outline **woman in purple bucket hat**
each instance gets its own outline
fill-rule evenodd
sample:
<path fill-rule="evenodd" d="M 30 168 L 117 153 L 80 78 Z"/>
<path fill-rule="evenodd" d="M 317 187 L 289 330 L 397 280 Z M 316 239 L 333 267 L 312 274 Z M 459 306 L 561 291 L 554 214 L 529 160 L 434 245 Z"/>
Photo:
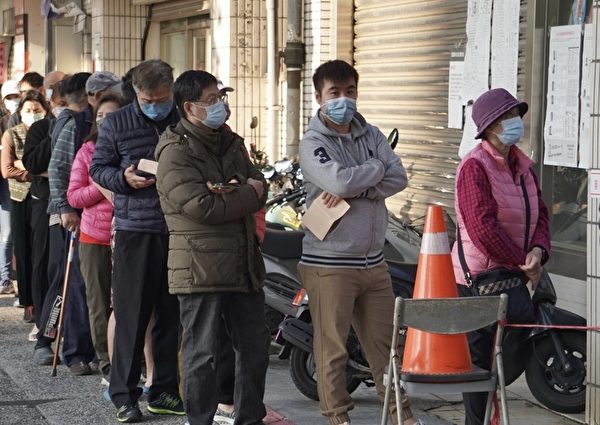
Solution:
<path fill-rule="evenodd" d="M 524 134 L 522 118 L 528 109 L 528 105 L 515 99 L 507 90 L 499 88 L 485 92 L 473 104 L 472 117 L 477 127 L 477 138 L 483 140 L 464 157 L 457 170 L 455 206 L 458 226 L 457 240 L 452 251 L 454 270 L 460 296 L 507 293 L 509 297 L 507 318 L 509 322 L 530 322 L 535 320 L 531 298 L 525 283 L 530 282 L 534 289 L 541 278 L 542 266 L 549 258 L 550 246 L 549 221 L 548 211 L 542 199 L 538 181 L 532 169 L 533 163 L 517 146 Z M 491 329 L 468 333 L 472 362 L 483 369 L 489 369 L 493 334 Z M 483 424 L 487 397 L 485 393 L 463 393 L 465 408 L 465 425 Z M 503 284 L 499 286 L 495 280 L 493 286 L 474 283 L 479 273 L 500 268 L 513 272 L 515 277 L 508 280 L 497 279 Z"/>

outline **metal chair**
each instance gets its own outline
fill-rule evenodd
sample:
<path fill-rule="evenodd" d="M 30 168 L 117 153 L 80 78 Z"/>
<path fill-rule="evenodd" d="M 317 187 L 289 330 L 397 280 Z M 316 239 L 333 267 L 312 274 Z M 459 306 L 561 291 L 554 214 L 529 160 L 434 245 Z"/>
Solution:
<path fill-rule="evenodd" d="M 400 385 L 403 386 L 408 395 L 429 394 L 453 394 L 467 392 L 489 392 L 488 396 L 484 424 L 490 424 L 493 397 L 497 389 L 500 388 L 502 420 L 505 425 L 509 425 L 501 345 L 507 308 L 508 296 L 504 294 L 497 296 L 431 299 L 405 299 L 398 297 L 395 302 L 394 327 L 387 378 L 387 385 L 384 402 L 381 425 L 386 425 L 388 421 L 390 399 L 393 388 L 397 409 L 398 424 L 402 425 L 404 421 L 401 414 Z M 493 359 L 490 372 L 473 365 L 472 372 L 448 375 L 440 375 L 405 373 L 400 372 L 400 354 L 397 349 L 400 329 L 408 327 L 431 333 L 446 334 L 465 333 L 486 327 L 497 324 L 493 350 Z"/>

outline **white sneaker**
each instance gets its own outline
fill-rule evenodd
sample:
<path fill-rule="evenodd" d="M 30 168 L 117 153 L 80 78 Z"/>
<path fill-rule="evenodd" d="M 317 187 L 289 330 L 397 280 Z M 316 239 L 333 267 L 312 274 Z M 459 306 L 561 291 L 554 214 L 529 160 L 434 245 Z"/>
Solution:
<path fill-rule="evenodd" d="M 28 336 L 28 341 L 32 342 L 36 342 L 37 340 L 37 334 L 39 330 L 38 329 L 36 325 L 34 324 L 32 329 Z"/>
<path fill-rule="evenodd" d="M 220 409 L 218 407 L 215 413 L 213 421 L 213 425 L 233 425 L 235 420 L 235 411 L 228 413 Z"/>

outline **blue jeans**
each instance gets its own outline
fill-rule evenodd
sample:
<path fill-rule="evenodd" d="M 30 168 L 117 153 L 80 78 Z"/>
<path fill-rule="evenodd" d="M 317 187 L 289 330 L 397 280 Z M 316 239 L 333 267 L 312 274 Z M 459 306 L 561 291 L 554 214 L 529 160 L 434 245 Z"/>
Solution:
<path fill-rule="evenodd" d="M 12 265 L 13 247 L 11 229 L 11 221 L 10 217 L 11 213 L 11 202 L 9 193 L 7 180 L 0 177 L 0 285 L 4 285 L 12 281 Z"/>

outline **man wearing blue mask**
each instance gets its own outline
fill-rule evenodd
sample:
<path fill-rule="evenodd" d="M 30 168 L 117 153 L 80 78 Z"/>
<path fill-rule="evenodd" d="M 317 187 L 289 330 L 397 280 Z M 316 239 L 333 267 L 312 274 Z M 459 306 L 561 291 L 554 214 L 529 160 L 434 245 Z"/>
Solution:
<path fill-rule="evenodd" d="M 182 338 L 184 397 L 189 425 L 217 425 L 214 417 L 219 399 L 216 373 L 229 372 L 218 369 L 228 366 L 221 362 L 220 353 L 224 321 L 235 352 L 235 388 L 233 396 L 236 418 L 223 418 L 218 423 L 260 425 L 266 413 L 263 401 L 270 338 L 265 318 L 263 284 L 265 270 L 256 235 L 254 215 L 266 202 L 266 183 L 262 174 L 251 162 L 243 146 L 243 139 L 224 125 L 227 113 L 214 76 L 204 71 L 185 71 L 175 82 L 173 91 L 178 108 L 183 115 L 179 124 L 166 130 L 155 151 L 158 160 L 157 183 L 161 203 L 170 232 L 169 271 L 169 290 L 178 296 L 183 330 Z"/>
<path fill-rule="evenodd" d="M 103 121 L 89 173 L 96 182 L 114 193 L 115 234 L 114 239 L 112 287 L 113 291 L 113 305 L 116 322 L 109 391 L 112 401 L 117 408 L 117 420 L 121 422 L 138 422 L 143 418 L 137 402 L 143 391 L 139 386 L 145 331 L 154 310 L 155 323 L 152 332 L 152 340 L 155 365 L 153 382 L 148 395 L 148 411 L 155 414 L 184 415 L 183 404 L 178 394 L 177 363 L 179 312 L 177 298 L 168 292 L 167 278 L 168 231 L 157 193 L 154 176 L 139 172 L 137 167 L 141 159 L 154 160 L 154 152 L 161 133 L 170 125 L 179 121 L 172 94 L 173 77 L 171 66 L 160 60 L 146 60 L 134 68 L 132 80 L 136 95 L 133 102 L 106 117 Z"/>
<path fill-rule="evenodd" d="M 348 412 L 353 408 L 353 402 L 346 388 L 347 339 L 352 325 L 366 354 L 380 398 L 384 397 L 383 375 L 387 365 L 393 329 L 392 322 L 394 297 L 387 266 L 383 259 L 383 250 L 388 217 L 384 199 L 404 189 L 407 184 L 406 173 L 399 158 L 390 147 L 384 135 L 357 113 L 356 100 L 358 96 L 358 73 L 352 66 L 341 60 L 333 60 L 318 66 L 313 77 L 316 100 L 320 107 L 312 119 L 300 145 L 300 163 L 304 176 L 308 206 L 320 199 L 328 207 L 333 207 L 344 199 L 351 207 L 322 240 L 306 228 L 303 243 L 303 252 L 299 268 L 303 284 L 308 293 L 310 310 L 314 327 L 314 349 L 321 414 L 327 416 L 331 425 L 350 424 Z M 406 397 L 403 397 L 403 414 L 406 424 L 415 424 Z"/>

